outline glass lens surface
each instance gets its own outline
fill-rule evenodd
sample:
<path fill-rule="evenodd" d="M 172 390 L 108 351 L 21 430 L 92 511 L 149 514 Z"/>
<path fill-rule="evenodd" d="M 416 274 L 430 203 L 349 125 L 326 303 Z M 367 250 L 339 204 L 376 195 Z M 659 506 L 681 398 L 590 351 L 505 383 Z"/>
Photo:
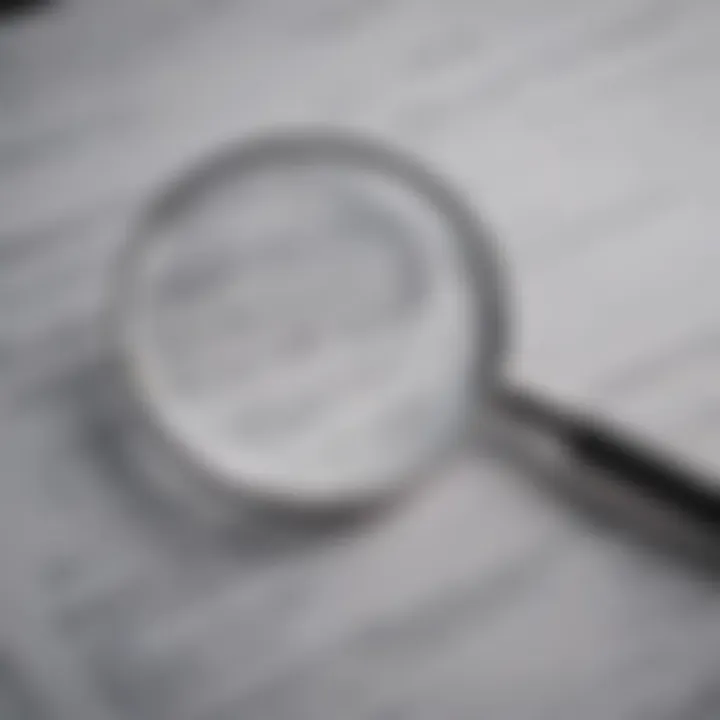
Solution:
<path fill-rule="evenodd" d="M 470 383 L 483 338 L 478 336 L 477 299 L 464 255 L 446 217 L 409 185 L 378 169 L 321 155 L 245 165 L 239 161 L 209 175 L 146 227 L 137 248 L 124 328 L 134 352 L 138 373 L 167 429 L 227 483 L 285 496 L 322 500 L 364 495 L 400 481 L 460 433 L 472 401 Z"/>

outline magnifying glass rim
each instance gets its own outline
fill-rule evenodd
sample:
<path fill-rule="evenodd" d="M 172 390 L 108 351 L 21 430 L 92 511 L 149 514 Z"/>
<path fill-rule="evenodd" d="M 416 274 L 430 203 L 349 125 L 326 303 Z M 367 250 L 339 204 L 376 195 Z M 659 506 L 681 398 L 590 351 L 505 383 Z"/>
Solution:
<path fill-rule="evenodd" d="M 275 488 L 259 489 L 258 484 L 228 473 L 209 456 L 203 457 L 173 432 L 169 411 L 142 370 L 142 352 L 126 333 L 127 322 L 132 318 L 134 279 L 149 240 L 177 212 L 211 186 L 227 177 L 237 178 L 259 169 L 300 161 L 318 163 L 327 167 L 340 166 L 376 174 L 387 178 L 436 210 L 449 229 L 448 237 L 454 239 L 470 277 L 478 321 L 482 326 L 482 341 L 475 351 L 472 385 L 474 406 L 479 410 L 488 404 L 497 385 L 507 346 L 504 285 L 499 253 L 488 228 L 482 223 L 470 206 L 451 185 L 413 155 L 379 139 L 347 130 L 304 127 L 261 132 L 230 143 L 197 161 L 152 197 L 135 222 L 130 236 L 120 251 L 110 290 L 108 328 L 116 379 L 125 406 L 147 443 L 154 444 L 153 455 L 167 457 L 175 473 L 180 467 L 187 483 L 198 483 L 223 495 L 226 501 L 240 496 L 266 503 L 313 509 L 331 509 L 370 504 L 409 485 L 411 480 L 446 453 L 437 447 L 420 454 L 405 470 L 379 486 L 347 488 L 325 495 L 294 493 L 291 497 Z"/>

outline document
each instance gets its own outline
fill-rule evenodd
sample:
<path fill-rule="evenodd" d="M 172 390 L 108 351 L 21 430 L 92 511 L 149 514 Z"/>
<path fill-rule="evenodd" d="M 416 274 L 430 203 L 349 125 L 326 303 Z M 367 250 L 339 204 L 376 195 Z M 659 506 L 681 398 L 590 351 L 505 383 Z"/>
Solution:
<path fill-rule="evenodd" d="M 289 687 L 306 664 L 353 675 L 353 657 L 336 654 L 351 634 L 409 617 L 431 618 L 439 598 L 464 597 L 455 611 L 469 623 L 483 588 L 523 585 L 573 533 L 560 511 L 491 458 L 461 460 L 382 529 L 344 545 L 245 528 L 230 540 L 187 525 L 145 491 L 97 416 L 103 385 L 101 330 L 115 259 L 151 196 L 207 152 L 270 127 L 327 124 L 369 133 L 415 154 L 458 189 L 493 233 L 510 299 L 507 382 L 536 387 L 571 408 L 581 408 L 678 456 L 720 480 L 720 47 L 720 5 L 711 0 L 682 2 L 537 0 L 327 0 L 206 3 L 78 0 L 0 27 L 0 454 L 2 464 L 0 563 L 4 577 L 1 643 L 54 699 L 58 716 L 78 720 L 84 706 L 89 716 L 148 718 L 287 717 L 264 688 Z M 369 717 L 397 688 L 377 675 L 401 667 L 389 654 L 356 656 L 381 690 L 354 714 L 337 709 L 333 717 Z M 661 626 L 670 609 L 646 613 L 639 602 L 636 611 Z M 694 629 L 710 643 L 717 615 Z M 580 569 L 567 573 L 568 587 L 586 587 Z M 44 652 L 50 647 L 72 647 L 72 660 Z M 523 619 L 507 631 L 525 637 Z"/>

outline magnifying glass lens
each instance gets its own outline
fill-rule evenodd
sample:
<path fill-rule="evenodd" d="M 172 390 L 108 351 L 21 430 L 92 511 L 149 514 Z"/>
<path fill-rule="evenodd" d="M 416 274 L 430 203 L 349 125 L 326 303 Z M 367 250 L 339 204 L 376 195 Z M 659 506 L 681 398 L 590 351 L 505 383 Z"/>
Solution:
<path fill-rule="evenodd" d="M 237 154 L 210 164 L 160 201 L 141 228 L 124 297 L 123 329 L 137 384 L 150 399 L 158 422 L 224 486 L 290 501 L 331 504 L 366 500 L 408 481 L 461 434 L 473 405 L 472 385 L 485 338 L 478 317 L 477 282 L 470 277 L 466 255 L 447 216 L 422 191 L 398 175 L 334 148 L 331 142 L 307 152 Z"/>

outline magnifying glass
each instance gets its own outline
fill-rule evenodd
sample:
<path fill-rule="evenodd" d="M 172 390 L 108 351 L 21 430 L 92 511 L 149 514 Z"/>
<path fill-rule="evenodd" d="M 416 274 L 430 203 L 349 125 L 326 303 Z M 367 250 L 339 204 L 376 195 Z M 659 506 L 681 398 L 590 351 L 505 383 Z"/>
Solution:
<path fill-rule="evenodd" d="M 502 369 L 509 349 L 509 300 L 501 260 L 490 233 L 471 209 L 442 179 L 416 159 L 376 141 L 341 132 L 306 130 L 260 135 L 226 149 L 192 169 L 150 205 L 122 253 L 112 293 L 110 329 L 119 385 L 142 449 L 136 451 L 167 487 L 231 511 L 236 498 L 312 511 L 350 509 L 375 504 L 416 484 L 500 408 L 556 440 L 568 454 L 653 497 L 682 507 L 707 523 L 720 520 L 720 483 L 700 476 L 656 448 L 645 448 L 626 437 L 507 382 Z"/>

